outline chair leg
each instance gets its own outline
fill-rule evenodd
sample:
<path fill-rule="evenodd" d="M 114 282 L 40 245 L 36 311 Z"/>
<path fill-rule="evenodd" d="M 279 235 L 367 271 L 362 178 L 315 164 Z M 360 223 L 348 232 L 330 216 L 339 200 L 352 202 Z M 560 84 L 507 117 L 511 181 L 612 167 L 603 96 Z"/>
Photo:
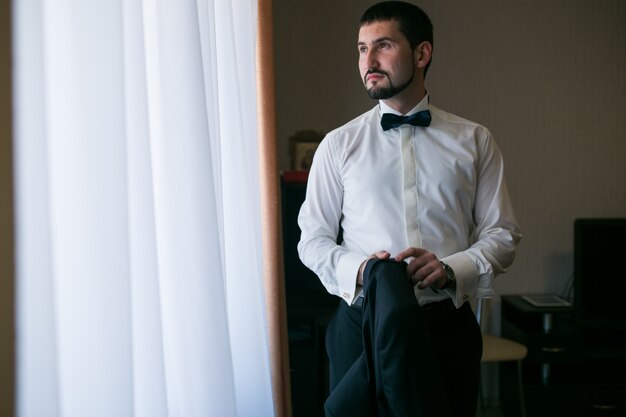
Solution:
<path fill-rule="evenodd" d="M 518 388 L 520 404 L 520 409 L 521 415 L 522 417 L 526 417 L 525 404 L 524 394 L 523 391 L 522 368 L 522 364 L 521 360 L 518 360 L 517 363 Z"/>
<path fill-rule="evenodd" d="M 479 402 L 481 411 L 484 412 L 485 410 L 485 402 L 484 395 L 483 391 L 484 387 L 482 375 L 481 376 L 479 382 Z"/>

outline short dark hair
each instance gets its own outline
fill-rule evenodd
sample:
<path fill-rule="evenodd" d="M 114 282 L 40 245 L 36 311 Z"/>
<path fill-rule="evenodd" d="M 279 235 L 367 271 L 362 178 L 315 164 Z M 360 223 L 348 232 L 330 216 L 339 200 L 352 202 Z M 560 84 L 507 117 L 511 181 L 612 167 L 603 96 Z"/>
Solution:
<path fill-rule="evenodd" d="M 367 25 L 376 22 L 394 20 L 398 22 L 399 29 L 405 36 L 413 50 L 422 42 L 427 41 L 433 46 L 433 28 L 432 23 L 429 17 L 422 9 L 415 5 L 401 1 L 384 1 L 376 4 L 367 9 L 361 18 L 360 22 L 360 26 Z M 425 74 L 430 65 L 430 61 L 425 68 Z"/>

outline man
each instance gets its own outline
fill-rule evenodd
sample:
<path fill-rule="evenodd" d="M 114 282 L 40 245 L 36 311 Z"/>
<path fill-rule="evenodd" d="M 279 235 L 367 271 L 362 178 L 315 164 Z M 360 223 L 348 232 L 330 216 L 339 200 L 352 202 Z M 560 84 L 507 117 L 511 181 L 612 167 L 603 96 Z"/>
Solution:
<path fill-rule="evenodd" d="M 487 128 L 445 112 L 430 104 L 424 80 L 433 52 L 432 25 L 427 15 L 416 6 L 392 0 L 374 5 L 363 14 L 358 37 L 359 70 L 369 96 L 380 101 L 374 108 L 327 135 L 317 149 L 308 180 L 307 194 L 298 219 L 302 233 L 298 248 L 303 263 L 317 274 L 328 291 L 343 298 L 327 329 L 331 393 L 325 405 L 327 416 L 395 415 L 475 416 L 483 339 L 467 300 L 511 265 L 520 236 L 505 184 L 501 153 Z M 341 227 L 342 241 L 336 244 Z"/>

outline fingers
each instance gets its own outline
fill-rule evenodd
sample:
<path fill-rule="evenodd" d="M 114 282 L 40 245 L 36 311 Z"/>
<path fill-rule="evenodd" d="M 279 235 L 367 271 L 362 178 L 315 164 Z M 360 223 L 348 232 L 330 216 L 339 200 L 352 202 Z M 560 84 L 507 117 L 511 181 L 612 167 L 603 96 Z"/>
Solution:
<path fill-rule="evenodd" d="M 412 247 L 406 249 L 399 253 L 395 256 L 395 260 L 399 262 L 404 260 L 408 258 L 417 258 L 424 254 L 430 253 L 424 249 L 420 248 L 416 248 Z"/>
<path fill-rule="evenodd" d="M 412 282 L 417 285 L 419 289 L 424 289 L 430 287 L 438 289 L 444 286 L 446 278 L 445 271 L 438 260 L 436 263 L 430 263 L 416 271 L 411 277 Z"/>
<path fill-rule="evenodd" d="M 384 250 L 381 250 L 369 256 L 368 259 L 374 258 L 383 259 L 383 260 L 388 259 L 391 257 L 390 253 Z"/>
<path fill-rule="evenodd" d="M 363 285 L 363 272 L 368 260 L 373 259 L 380 259 L 385 260 L 390 258 L 390 253 L 384 250 L 383 250 L 375 252 L 374 254 L 371 254 L 365 261 L 364 260 L 360 266 L 359 271 L 357 277 L 357 285 Z"/>
<path fill-rule="evenodd" d="M 437 289 L 442 288 L 446 282 L 446 274 L 444 269 L 436 255 L 422 248 L 418 248 L 410 247 L 399 253 L 394 257 L 395 261 L 400 262 L 409 259 L 406 270 L 407 274 L 413 285 L 418 285 L 418 288 L 423 289 L 430 287 Z M 376 258 L 385 260 L 391 257 L 390 253 L 385 250 L 380 250 L 370 255 L 361 265 L 357 278 L 358 285 L 363 285 L 362 278 L 363 271 L 368 260 Z"/>
<path fill-rule="evenodd" d="M 407 273 L 413 284 L 418 286 L 418 288 L 423 289 L 428 287 L 432 287 L 436 289 L 440 288 L 445 284 L 446 276 L 445 271 L 436 255 L 421 248 L 408 248 L 400 253 L 394 258 L 398 261 L 413 257 L 407 265 Z"/>

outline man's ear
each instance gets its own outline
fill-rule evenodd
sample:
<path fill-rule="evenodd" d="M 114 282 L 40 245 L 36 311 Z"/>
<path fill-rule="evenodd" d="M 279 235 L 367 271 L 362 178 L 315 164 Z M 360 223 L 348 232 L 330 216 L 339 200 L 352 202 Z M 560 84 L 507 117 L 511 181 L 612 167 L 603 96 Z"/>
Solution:
<path fill-rule="evenodd" d="M 432 45 L 429 41 L 424 41 L 418 45 L 415 49 L 414 58 L 415 56 L 415 63 L 417 68 L 425 68 L 430 61 L 432 53 Z"/>

